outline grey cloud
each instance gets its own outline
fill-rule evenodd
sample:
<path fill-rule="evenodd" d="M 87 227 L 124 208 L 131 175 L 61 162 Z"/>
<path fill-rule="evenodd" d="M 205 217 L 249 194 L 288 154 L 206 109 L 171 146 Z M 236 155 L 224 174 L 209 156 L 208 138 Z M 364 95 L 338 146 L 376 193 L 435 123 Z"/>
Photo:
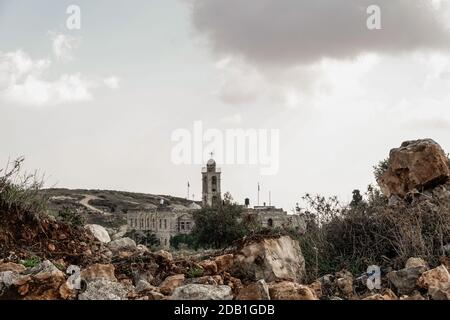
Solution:
<path fill-rule="evenodd" d="M 215 51 L 221 54 L 230 54 L 242 56 L 248 61 L 259 64 L 277 66 L 308 64 L 319 60 L 324 57 L 340 59 L 352 58 L 367 52 L 395 53 L 421 49 L 440 49 L 449 47 L 450 34 L 445 16 L 448 12 L 449 5 L 448 1 L 442 0 L 440 10 L 436 10 L 429 0 L 312 0 L 308 1 L 298 0 L 192 0 L 191 6 L 193 26 L 199 34 L 204 35 Z M 373 3 L 381 7 L 382 30 L 369 31 L 366 26 L 367 7 Z"/>

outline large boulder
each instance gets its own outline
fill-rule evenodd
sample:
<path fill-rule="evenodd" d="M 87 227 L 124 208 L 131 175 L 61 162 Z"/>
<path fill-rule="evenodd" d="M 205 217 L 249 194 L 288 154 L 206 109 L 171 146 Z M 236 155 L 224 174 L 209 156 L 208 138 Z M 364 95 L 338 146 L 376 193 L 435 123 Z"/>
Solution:
<path fill-rule="evenodd" d="M 255 281 L 261 279 L 270 282 L 280 280 L 286 280 L 300 282 L 305 278 L 305 261 L 298 242 L 292 239 L 288 236 L 283 236 L 276 238 L 263 238 L 257 241 L 251 242 L 243 246 L 234 256 L 233 273 L 238 273 L 243 274 L 247 277 Z"/>
<path fill-rule="evenodd" d="M 137 250 L 137 247 L 135 241 L 127 237 L 119 239 L 115 240 L 114 240 L 108 243 L 108 248 L 112 251 L 118 253 L 116 252 L 123 251 L 133 251 Z"/>
<path fill-rule="evenodd" d="M 189 284 L 176 288 L 170 298 L 172 300 L 232 300 L 233 297 L 232 290 L 229 286 L 223 285 L 216 286 L 212 285 L 193 284 Z"/>
<path fill-rule="evenodd" d="M 393 195 L 403 197 L 411 191 L 431 188 L 444 183 L 450 178 L 450 171 L 447 157 L 441 146 L 431 139 L 423 139 L 425 140 L 404 141 L 401 146 L 390 151 L 387 170 L 378 178 L 378 182 L 383 193 L 389 197 Z"/>
<path fill-rule="evenodd" d="M 99 225 L 95 224 L 87 224 L 89 225 L 85 225 L 85 229 L 89 230 L 96 239 L 105 244 L 110 242 L 111 240 L 109 235 L 106 229 L 103 227 Z"/>
<path fill-rule="evenodd" d="M 419 278 L 424 272 L 428 270 L 428 265 L 424 260 L 420 258 L 415 258 L 413 257 L 408 259 L 406 263 L 405 268 L 397 271 L 392 271 L 387 274 L 388 279 L 394 286 L 397 290 L 399 294 L 404 295 L 410 295 L 417 287 Z"/>

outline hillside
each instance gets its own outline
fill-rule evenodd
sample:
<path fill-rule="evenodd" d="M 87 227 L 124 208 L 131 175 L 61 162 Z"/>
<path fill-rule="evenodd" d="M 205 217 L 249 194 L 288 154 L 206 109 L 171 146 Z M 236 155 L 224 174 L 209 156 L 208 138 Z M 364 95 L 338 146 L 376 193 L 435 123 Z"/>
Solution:
<path fill-rule="evenodd" d="M 182 209 L 187 207 L 192 201 L 176 197 L 164 195 L 157 195 L 120 191 L 104 190 L 67 189 L 61 188 L 54 188 L 50 189 L 44 189 L 40 191 L 41 195 L 48 199 L 50 213 L 54 214 L 66 207 L 74 209 L 84 217 L 88 223 L 94 223 L 102 225 L 106 227 L 117 227 L 126 224 L 126 214 L 129 210 L 148 209 L 157 208 L 162 198 L 169 207 Z"/>

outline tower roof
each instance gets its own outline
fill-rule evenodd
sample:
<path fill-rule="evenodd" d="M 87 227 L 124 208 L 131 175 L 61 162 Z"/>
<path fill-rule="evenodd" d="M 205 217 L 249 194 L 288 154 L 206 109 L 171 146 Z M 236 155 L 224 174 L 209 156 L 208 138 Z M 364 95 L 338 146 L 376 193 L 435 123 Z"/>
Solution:
<path fill-rule="evenodd" d="M 216 164 L 215 160 L 211 158 L 211 160 L 210 158 L 207 162 L 207 166 L 215 166 Z"/>

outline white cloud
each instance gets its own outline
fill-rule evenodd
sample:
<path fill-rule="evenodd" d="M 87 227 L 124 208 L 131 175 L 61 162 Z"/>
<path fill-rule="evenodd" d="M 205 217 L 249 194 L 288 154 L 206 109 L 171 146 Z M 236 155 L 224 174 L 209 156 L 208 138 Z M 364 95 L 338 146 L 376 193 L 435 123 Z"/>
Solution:
<path fill-rule="evenodd" d="M 120 83 L 120 79 L 117 77 L 114 76 L 106 78 L 103 81 L 106 86 L 112 89 L 116 89 L 119 88 Z"/>
<path fill-rule="evenodd" d="M 69 74 L 63 73 L 55 79 L 49 79 L 49 72 L 52 65 L 51 61 L 47 59 L 41 60 L 33 60 L 29 55 L 19 49 L 18 51 L 5 53 L 0 52 L 0 99 L 10 103 L 15 103 L 30 106 L 37 106 L 61 104 L 66 103 L 87 101 L 93 99 L 92 90 L 100 86 L 103 82 L 84 76 L 80 73 Z M 111 88 L 118 85 L 118 78 L 112 77 L 107 81 L 102 84 Z"/>
<path fill-rule="evenodd" d="M 53 53 L 57 60 L 64 62 L 68 62 L 74 59 L 72 52 L 75 49 L 79 47 L 80 43 L 80 39 L 78 39 L 69 35 L 49 33 L 53 35 L 52 41 L 52 45 Z"/>

